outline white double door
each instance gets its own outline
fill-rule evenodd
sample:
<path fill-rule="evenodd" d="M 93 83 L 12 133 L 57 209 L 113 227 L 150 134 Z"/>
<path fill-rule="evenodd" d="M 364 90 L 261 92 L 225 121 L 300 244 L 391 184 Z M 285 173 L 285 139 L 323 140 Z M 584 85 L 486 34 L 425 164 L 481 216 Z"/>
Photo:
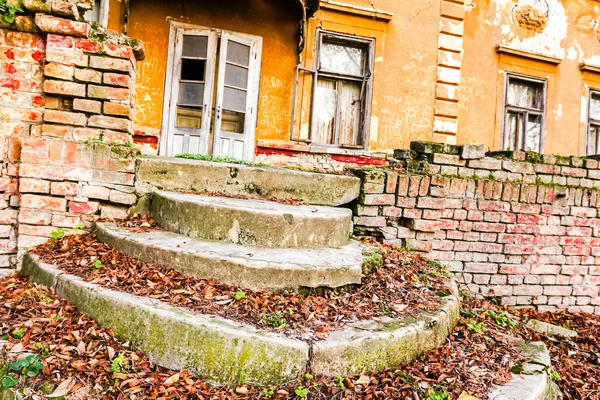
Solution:
<path fill-rule="evenodd" d="M 169 57 L 169 71 L 165 93 L 163 131 L 166 135 L 161 143 L 161 155 L 174 156 L 181 154 L 210 154 L 214 156 L 231 157 L 242 160 L 252 160 L 254 156 L 254 146 L 257 115 L 262 38 L 248 35 L 205 28 L 196 29 L 179 27 L 172 29 L 171 45 L 173 50 Z"/>

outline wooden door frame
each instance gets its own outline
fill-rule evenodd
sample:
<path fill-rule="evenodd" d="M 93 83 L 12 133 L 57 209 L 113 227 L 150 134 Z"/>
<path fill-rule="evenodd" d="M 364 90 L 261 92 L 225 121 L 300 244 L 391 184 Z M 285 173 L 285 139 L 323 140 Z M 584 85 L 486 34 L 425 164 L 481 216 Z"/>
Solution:
<path fill-rule="evenodd" d="M 248 76 L 249 82 L 248 93 L 254 90 L 253 100 L 256 105 L 256 111 L 251 114 L 251 121 L 244 122 L 252 127 L 248 140 L 251 144 L 246 151 L 245 158 L 253 160 L 256 144 L 256 133 L 259 103 L 260 77 L 262 62 L 262 52 L 263 38 L 259 36 L 229 31 L 192 24 L 179 21 L 172 19 L 168 19 L 169 27 L 169 37 L 167 63 L 163 96 L 161 131 L 159 143 L 159 155 L 166 155 L 169 147 L 169 126 L 171 121 L 170 114 L 171 107 L 169 103 L 171 95 L 174 73 L 174 68 L 176 60 L 176 47 L 177 33 L 178 29 L 191 30 L 208 30 L 215 31 L 219 34 L 224 31 L 254 41 L 253 47 L 257 45 L 257 51 L 258 65 L 252 73 Z M 216 136 L 213 131 L 208 133 L 213 135 L 213 149 L 216 142 Z M 213 85 L 218 86 L 219 76 Z M 216 65 L 216 70 L 219 71 L 219 65 Z"/>
<path fill-rule="evenodd" d="M 262 62 L 262 37 L 258 36 L 228 31 L 222 31 L 227 34 L 248 41 L 250 49 L 249 72 L 248 77 L 247 104 L 255 104 L 255 111 L 249 114 L 246 106 L 246 111 L 244 125 L 244 132 L 248 135 L 247 140 L 250 145 L 244 150 L 243 160 L 249 161 L 253 161 L 255 152 L 256 142 L 256 134 L 259 100 L 260 77 Z M 216 84 L 217 94 L 215 101 L 215 106 L 219 107 L 223 100 L 224 70 L 227 58 L 219 57 L 219 64 L 216 69 L 218 77 Z M 215 121 L 213 135 L 213 152 L 218 144 L 219 137 L 218 133 L 221 129 L 222 123 L 222 110 L 216 110 Z M 222 54 L 223 43 L 222 40 L 219 49 L 219 54 Z M 256 54 L 256 61 L 252 60 L 253 54 Z"/>

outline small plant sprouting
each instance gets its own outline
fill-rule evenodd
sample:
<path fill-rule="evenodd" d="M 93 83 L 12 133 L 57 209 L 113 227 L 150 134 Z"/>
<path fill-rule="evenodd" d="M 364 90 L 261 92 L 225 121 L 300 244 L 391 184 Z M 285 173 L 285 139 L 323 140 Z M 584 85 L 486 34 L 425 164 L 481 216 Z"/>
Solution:
<path fill-rule="evenodd" d="M 95 261 L 93 265 L 93 268 L 97 270 L 104 268 L 104 266 L 101 260 L 99 260 L 99 259 Z"/>
<path fill-rule="evenodd" d="M 494 320 L 496 324 L 502 327 L 511 329 L 515 328 L 518 324 L 515 320 L 512 319 L 508 313 L 504 311 L 497 313 L 491 310 L 487 310 L 484 314 L 490 317 Z"/>
<path fill-rule="evenodd" d="M 80 224 L 76 225 L 73 229 L 73 232 L 76 233 L 78 233 L 82 231 L 83 230 L 83 226 Z"/>
<path fill-rule="evenodd" d="M 466 326 L 467 330 L 473 333 L 478 333 L 485 330 L 481 323 L 479 323 L 474 320 L 470 320 Z"/>
<path fill-rule="evenodd" d="M 116 357 L 115 357 L 111 363 L 111 370 L 114 374 L 119 373 L 122 371 L 124 359 L 124 354 L 120 354 Z"/>
<path fill-rule="evenodd" d="M 56 231 L 55 231 L 50 234 L 51 238 L 50 240 L 53 241 L 55 241 L 63 238 L 67 232 L 67 230 L 63 228 L 61 228 Z"/>
<path fill-rule="evenodd" d="M 28 377 L 33 377 L 37 376 L 44 367 L 44 364 L 39 360 L 38 356 L 34 354 L 31 354 L 21 360 L 15 361 L 9 365 L 9 370 L 21 372 L 22 375 L 26 375 Z"/>
<path fill-rule="evenodd" d="M 515 363 L 515 365 L 511 368 L 511 372 L 514 374 L 520 375 L 524 373 L 525 372 L 525 368 L 523 362 L 520 360 Z"/>
<path fill-rule="evenodd" d="M 266 398 L 270 398 L 274 396 L 275 392 L 274 387 L 270 387 L 268 388 L 264 388 L 263 390 L 263 394 Z"/>
<path fill-rule="evenodd" d="M 550 375 L 552 381 L 557 382 L 561 380 L 561 378 L 560 373 L 553 369 L 552 368 Z"/>
<path fill-rule="evenodd" d="M 243 290 L 239 289 L 235 292 L 234 297 L 234 298 L 236 301 L 240 301 L 247 298 L 247 296 Z"/>
<path fill-rule="evenodd" d="M 270 314 L 265 315 L 262 317 L 267 323 L 276 328 L 281 329 L 287 326 L 287 322 L 282 312 L 278 311 Z"/>
<path fill-rule="evenodd" d="M 37 342 L 35 346 L 35 347 L 40 353 L 41 354 L 45 355 L 49 355 L 51 352 L 47 345 L 44 343 Z"/>
<path fill-rule="evenodd" d="M 0 0 L 0 12 L 3 16 L 3 19 L 5 23 L 13 24 L 15 20 L 16 13 L 23 13 L 23 11 L 20 7 L 16 7 L 7 0 Z"/>
<path fill-rule="evenodd" d="M 297 395 L 301 400 L 305 400 L 307 398 L 308 394 L 308 389 L 303 387 L 304 386 L 298 386 L 295 390 L 296 397 Z"/>
<path fill-rule="evenodd" d="M 427 394 L 428 396 L 423 400 L 450 400 L 450 397 L 446 390 L 442 388 L 430 387 L 428 390 Z"/>
<path fill-rule="evenodd" d="M 26 329 L 24 328 L 20 328 L 15 330 L 11 333 L 11 336 L 16 339 L 21 339 L 24 335 L 26 331 Z"/>
<path fill-rule="evenodd" d="M 343 378 L 339 375 L 337 375 L 336 378 L 336 387 L 337 387 L 343 391 L 346 390 L 346 386 L 345 386 Z"/>

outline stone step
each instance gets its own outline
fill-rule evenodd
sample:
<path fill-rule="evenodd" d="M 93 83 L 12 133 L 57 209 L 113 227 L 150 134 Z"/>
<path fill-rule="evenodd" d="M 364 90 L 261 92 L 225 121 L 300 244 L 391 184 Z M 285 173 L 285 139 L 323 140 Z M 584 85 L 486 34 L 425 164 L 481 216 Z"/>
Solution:
<path fill-rule="evenodd" d="M 78 277 L 64 273 L 52 265 L 40 262 L 36 255 L 25 254 L 20 272 L 36 283 L 54 288 L 58 296 L 72 302 L 77 309 L 96 320 L 104 327 L 112 329 L 118 339 L 130 342 L 135 350 L 143 351 L 157 365 L 176 370 L 186 369 L 216 385 L 233 385 L 248 384 L 264 386 L 294 382 L 307 371 L 328 376 L 370 373 L 413 361 L 422 354 L 444 344 L 459 320 L 459 302 L 455 296 L 441 298 L 441 308 L 437 311 L 400 319 L 385 318 L 381 320 L 352 324 L 339 331 L 333 332 L 328 339 L 315 342 L 289 338 L 283 335 L 259 330 L 251 326 L 219 317 L 196 314 L 184 308 L 172 306 L 158 300 L 129 294 L 84 281 Z"/>
<path fill-rule="evenodd" d="M 173 158 L 143 158 L 137 160 L 137 168 L 136 181 L 138 185 L 147 185 L 164 191 L 194 193 L 222 193 L 228 195 L 247 195 L 267 200 L 276 197 L 282 199 L 299 199 L 314 205 L 338 206 L 351 202 L 359 196 L 360 180 L 355 177 L 339 175 L 306 172 L 274 167 L 257 167 L 244 165 L 201 161 Z"/>
<path fill-rule="evenodd" d="M 349 242 L 352 222 L 352 213 L 350 209 L 316 206 L 295 206 L 266 201 L 205 196 L 157 191 L 152 196 L 150 213 L 160 226 L 169 231 L 204 240 L 228 242 L 243 245 L 266 247 L 302 247 L 307 248 L 343 246 Z"/>
<path fill-rule="evenodd" d="M 297 289 L 301 287 L 336 287 L 361 283 L 363 257 L 362 253 L 363 247 L 357 242 L 352 242 L 339 248 L 297 249 L 287 248 L 264 248 L 197 240 L 182 235 L 161 230 L 154 230 L 146 232 L 136 232 L 126 228 L 120 228 L 115 223 L 95 223 L 94 230 L 99 240 L 131 257 L 136 257 L 145 262 L 174 269 L 183 274 L 202 279 L 210 279 L 223 283 L 254 290 L 268 290 Z"/>

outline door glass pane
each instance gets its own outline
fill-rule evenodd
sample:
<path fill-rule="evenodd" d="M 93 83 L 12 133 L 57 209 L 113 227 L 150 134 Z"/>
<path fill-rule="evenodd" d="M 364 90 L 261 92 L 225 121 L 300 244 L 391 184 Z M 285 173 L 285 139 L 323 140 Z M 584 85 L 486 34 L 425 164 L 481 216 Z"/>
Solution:
<path fill-rule="evenodd" d="M 335 125 L 336 95 L 336 81 L 328 79 L 319 78 L 317 84 L 314 96 L 314 120 L 315 124 L 314 129 L 315 131 L 313 140 L 315 143 L 328 144 L 332 144 Z"/>
<path fill-rule="evenodd" d="M 347 75 L 351 75 L 362 76 L 364 71 L 364 66 L 365 48 L 354 47 L 330 42 L 323 41 L 321 47 L 319 56 L 320 64 L 320 68 L 325 70 Z"/>
<path fill-rule="evenodd" d="M 207 52 L 208 38 L 207 36 L 185 35 L 183 36 L 182 57 L 191 57 L 206 58 L 207 56 Z"/>
<path fill-rule="evenodd" d="M 526 134 L 524 148 L 523 150 L 527 151 L 540 152 L 541 148 L 542 121 L 541 116 L 537 115 L 533 115 L 529 114 L 526 129 Z"/>
<path fill-rule="evenodd" d="M 195 129 L 200 129 L 202 125 L 202 108 L 196 107 L 187 107 L 177 106 L 176 127 L 180 128 Z"/>
<path fill-rule="evenodd" d="M 543 96 L 544 86 L 543 82 L 536 82 L 510 77 L 507 96 L 507 104 L 513 106 L 541 109 L 543 108 Z"/>
<path fill-rule="evenodd" d="M 204 83 L 179 83 L 179 92 L 178 105 L 199 106 L 203 106 L 204 88 Z"/>
<path fill-rule="evenodd" d="M 241 112 L 245 112 L 246 108 L 246 91 L 242 90 L 225 87 L 223 93 L 223 108 L 229 110 Z"/>
<path fill-rule="evenodd" d="M 591 93 L 590 102 L 590 118 L 598 120 L 600 120 L 600 93 L 593 92 Z"/>
<path fill-rule="evenodd" d="M 340 90 L 340 108 L 339 112 L 340 116 L 339 129 L 339 144 L 354 145 L 360 144 L 359 132 L 360 132 L 361 93 L 362 83 L 343 81 Z"/>
<path fill-rule="evenodd" d="M 205 81 L 205 76 L 206 60 L 188 59 L 181 59 L 181 80 Z"/>
<path fill-rule="evenodd" d="M 248 69 L 231 64 L 227 64 L 225 74 L 225 85 L 246 89 L 248 85 Z"/>
<path fill-rule="evenodd" d="M 250 46 L 231 41 L 228 41 L 227 46 L 227 61 L 231 62 L 245 66 L 249 66 L 250 52 Z"/>
<path fill-rule="evenodd" d="M 244 133 L 245 114 L 228 110 L 224 110 L 222 114 L 222 130 L 227 132 L 238 133 Z"/>
<path fill-rule="evenodd" d="M 522 114 L 516 112 L 508 111 L 506 117 L 504 139 L 504 150 L 514 150 L 518 147 L 516 143 L 520 136 L 520 132 L 522 124 Z"/>
<path fill-rule="evenodd" d="M 600 130 L 600 125 L 590 124 L 586 141 L 586 155 L 595 155 L 599 153 L 598 148 L 598 142 Z"/>

